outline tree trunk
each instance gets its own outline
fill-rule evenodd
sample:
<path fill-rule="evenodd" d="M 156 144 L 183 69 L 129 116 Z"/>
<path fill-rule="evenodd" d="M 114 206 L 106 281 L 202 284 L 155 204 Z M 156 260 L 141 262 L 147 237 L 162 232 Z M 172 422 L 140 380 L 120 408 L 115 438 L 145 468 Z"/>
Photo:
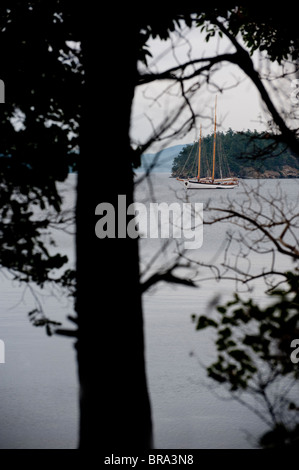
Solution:
<path fill-rule="evenodd" d="M 80 449 L 96 450 L 100 444 L 103 449 L 150 448 L 151 435 L 151 418 L 145 371 L 143 325 L 139 273 L 138 243 L 136 239 L 118 238 L 118 195 L 126 195 L 127 207 L 133 200 L 133 176 L 131 166 L 131 155 L 128 135 L 136 72 L 137 41 L 134 27 L 127 22 L 123 27 L 119 21 L 114 33 L 119 39 L 111 43 L 111 37 L 95 34 L 87 39 L 83 46 L 86 71 L 86 81 L 81 132 L 82 137 L 78 175 L 77 224 L 77 309 L 79 325 L 79 337 L 77 346 L 80 387 Z M 116 227 L 116 238 L 96 238 L 95 225 L 100 217 L 95 215 L 95 207 L 102 202 L 110 203 L 115 207 Z"/>

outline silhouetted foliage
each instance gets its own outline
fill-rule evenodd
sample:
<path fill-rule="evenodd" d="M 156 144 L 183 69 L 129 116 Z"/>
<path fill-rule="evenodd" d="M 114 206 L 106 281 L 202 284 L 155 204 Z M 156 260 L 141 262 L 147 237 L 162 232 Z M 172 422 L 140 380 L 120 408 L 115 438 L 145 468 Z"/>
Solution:
<path fill-rule="evenodd" d="M 1 78 L 5 81 L 7 100 L 0 113 L 1 136 L 0 144 L 1 208 L 1 240 L 0 261 L 1 267 L 9 269 L 17 280 L 33 282 L 41 286 L 55 278 L 51 275 L 53 271 L 62 267 L 67 261 L 66 255 L 52 254 L 49 248 L 49 237 L 45 240 L 53 215 L 60 213 L 62 201 L 57 189 L 57 183 L 65 180 L 71 168 L 75 168 L 78 148 L 78 130 L 80 114 L 80 88 L 83 82 L 81 59 L 81 50 L 69 42 L 76 34 L 76 9 L 67 8 L 66 2 L 36 2 L 15 2 L 13 6 L 8 2 L 2 2 L 0 9 L 0 41 L 3 46 L 1 59 L 2 65 Z"/>
<path fill-rule="evenodd" d="M 296 20 L 288 9 L 275 4 L 268 8 L 258 8 L 254 5 L 246 4 L 248 5 L 228 5 L 217 7 L 212 5 L 202 9 L 204 10 L 199 16 L 198 24 L 206 34 L 206 40 L 218 33 L 219 35 L 219 30 L 213 24 L 220 16 L 226 20 L 229 33 L 236 37 L 239 32 L 251 55 L 255 50 L 266 51 L 270 59 L 279 63 L 284 59 L 290 59 L 295 61 L 298 57 L 298 35 L 296 31 Z M 219 36 L 222 37 L 221 31 Z"/>
<path fill-rule="evenodd" d="M 290 357 L 293 350 L 291 345 L 293 340 L 299 337 L 299 275 L 288 271 L 286 275 L 286 283 L 287 287 L 273 290 L 267 293 L 269 298 L 266 306 L 262 307 L 252 299 L 243 299 L 239 294 L 235 293 L 234 298 L 224 305 L 217 307 L 217 318 L 212 319 L 202 315 L 193 315 L 192 319 L 196 324 L 196 331 L 210 327 L 215 328 L 216 336 L 217 360 L 207 367 L 207 374 L 215 381 L 226 386 L 235 398 L 242 401 L 242 393 L 246 392 L 252 395 L 261 407 L 256 407 L 255 412 L 273 429 L 259 441 L 264 446 L 270 446 L 270 435 L 273 440 L 272 445 L 278 434 L 278 429 L 283 430 L 284 441 L 291 437 L 295 433 L 298 440 L 299 404 L 291 391 L 299 378 L 299 374 L 297 361 L 293 362 Z M 284 388 L 278 386 L 285 383 Z M 283 444 L 282 440 L 279 445 Z"/>

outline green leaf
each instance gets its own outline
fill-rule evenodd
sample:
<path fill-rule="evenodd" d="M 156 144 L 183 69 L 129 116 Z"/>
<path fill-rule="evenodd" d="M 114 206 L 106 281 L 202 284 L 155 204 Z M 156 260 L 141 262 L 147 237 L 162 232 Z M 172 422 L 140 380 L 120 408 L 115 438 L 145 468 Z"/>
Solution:
<path fill-rule="evenodd" d="M 205 328 L 209 326 L 217 327 L 218 326 L 216 322 L 215 321 L 204 316 L 200 316 L 197 323 L 196 330 L 204 329 Z"/>
<path fill-rule="evenodd" d="M 233 349 L 235 350 L 228 351 L 228 354 L 232 357 L 239 362 L 246 361 L 250 362 L 250 357 L 246 354 L 244 350 L 237 349 Z"/>
<path fill-rule="evenodd" d="M 224 314 L 226 313 L 227 309 L 226 307 L 222 306 L 218 306 L 217 309 L 218 312 Z"/>
<path fill-rule="evenodd" d="M 230 328 L 226 327 L 228 328 L 225 328 L 219 331 L 219 335 L 221 335 L 224 339 L 229 337 L 230 335 L 231 337 L 232 332 Z"/>
<path fill-rule="evenodd" d="M 226 378 L 210 369 L 208 371 L 209 378 L 210 377 L 220 383 L 223 383 L 227 381 Z"/>

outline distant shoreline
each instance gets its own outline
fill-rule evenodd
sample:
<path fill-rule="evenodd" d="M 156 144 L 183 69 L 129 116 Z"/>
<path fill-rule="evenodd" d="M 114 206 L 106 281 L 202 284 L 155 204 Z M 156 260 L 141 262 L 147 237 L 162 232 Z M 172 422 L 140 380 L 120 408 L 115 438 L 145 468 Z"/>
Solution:
<path fill-rule="evenodd" d="M 264 177 L 266 176 L 254 177 L 242 177 L 238 176 L 238 179 L 243 180 L 268 180 L 275 179 L 280 180 L 291 179 L 295 180 L 298 179 L 299 181 L 299 175 L 297 176 L 272 176 Z M 154 175 L 159 174 L 168 175 L 169 178 L 176 179 L 177 177 L 178 176 L 173 176 L 170 172 L 164 171 L 153 171 L 149 174 Z M 144 169 L 136 169 L 138 170 L 134 170 L 137 177 L 137 175 L 145 174 L 148 171 Z"/>

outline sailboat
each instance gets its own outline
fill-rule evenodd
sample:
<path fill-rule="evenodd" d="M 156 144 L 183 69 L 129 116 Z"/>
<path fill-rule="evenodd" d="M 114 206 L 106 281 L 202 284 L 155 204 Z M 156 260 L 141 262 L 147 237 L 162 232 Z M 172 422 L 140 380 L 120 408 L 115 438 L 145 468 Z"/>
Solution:
<path fill-rule="evenodd" d="M 234 177 L 220 178 L 215 179 L 215 172 L 216 150 L 216 113 L 217 97 L 216 95 L 215 104 L 215 111 L 214 130 L 213 153 L 212 176 L 202 177 L 200 176 L 201 166 L 201 149 L 202 133 L 200 127 L 200 135 L 198 149 L 198 169 L 196 177 L 190 178 L 183 180 L 185 185 L 186 189 L 232 189 L 239 185 L 238 178 Z M 177 178 L 181 181 L 183 179 Z"/>

